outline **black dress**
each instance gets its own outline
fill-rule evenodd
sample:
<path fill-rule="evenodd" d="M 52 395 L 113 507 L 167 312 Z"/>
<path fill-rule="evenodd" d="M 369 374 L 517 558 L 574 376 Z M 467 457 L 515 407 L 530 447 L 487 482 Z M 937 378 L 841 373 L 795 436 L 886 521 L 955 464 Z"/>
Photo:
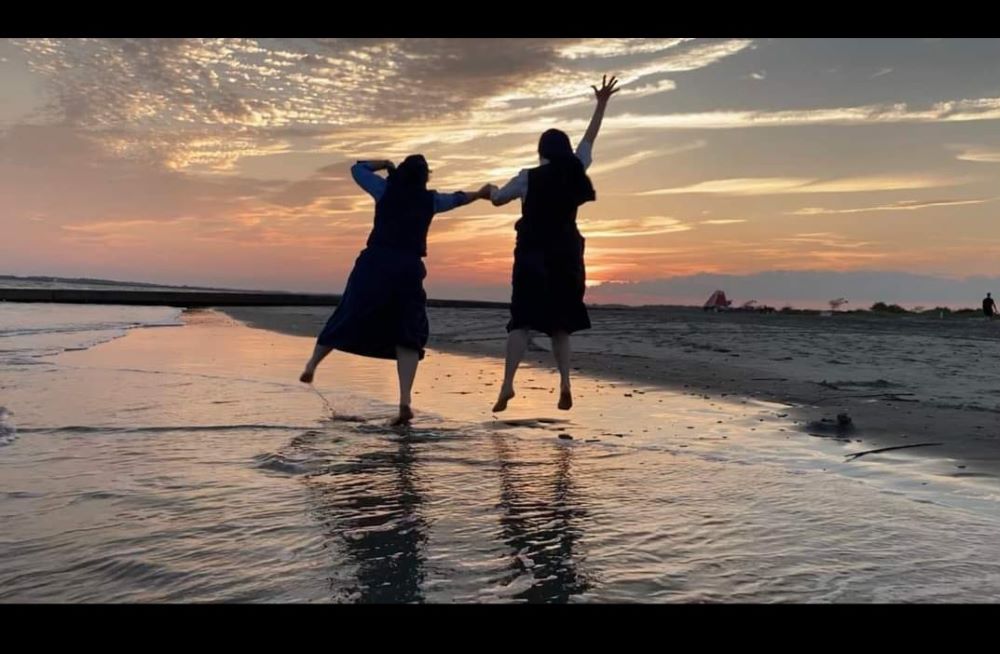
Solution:
<path fill-rule="evenodd" d="M 421 189 L 395 189 L 391 183 L 377 203 L 373 228 L 365 249 L 361 252 L 349 277 L 340 302 L 317 339 L 319 344 L 363 356 L 396 360 L 396 345 L 417 351 L 422 360 L 429 333 L 429 325 L 426 310 L 426 294 L 423 287 L 426 270 L 422 259 L 426 254 L 426 238 L 434 212 L 434 191 Z"/>
<path fill-rule="evenodd" d="M 570 333 L 590 328 L 591 324 L 584 300 L 586 275 L 584 261 L 585 241 L 577 229 L 576 220 L 579 205 L 563 187 L 556 167 L 549 164 L 528 170 L 528 190 L 523 203 L 523 214 L 516 224 L 517 235 L 512 280 L 511 318 L 507 326 L 508 332 L 517 329 L 531 329 L 551 335 L 559 331 Z"/>

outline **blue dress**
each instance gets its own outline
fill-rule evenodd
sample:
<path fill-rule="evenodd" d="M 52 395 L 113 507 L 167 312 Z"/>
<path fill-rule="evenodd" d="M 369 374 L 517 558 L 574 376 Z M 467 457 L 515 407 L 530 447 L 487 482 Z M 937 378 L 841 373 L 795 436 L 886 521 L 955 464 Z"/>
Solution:
<path fill-rule="evenodd" d="M 429 324 L 426 311 L 426 294 L 423 287 L 426 270 L 422 259 L 426 254 L 426 237 L 434 215 L 468 203 L 471 199 L 463 192 L 441 194 L 431 190 L 398 188 L 360 162 L 351 168 L 353 179 L 377 201 L 374 224 L 365 248 L 356 260 L 340 302 L 317 339 L 318 344 L 367 357 L 396 359 L 396 346 L 417 350 L 422 360 L 429 333 Z"/>

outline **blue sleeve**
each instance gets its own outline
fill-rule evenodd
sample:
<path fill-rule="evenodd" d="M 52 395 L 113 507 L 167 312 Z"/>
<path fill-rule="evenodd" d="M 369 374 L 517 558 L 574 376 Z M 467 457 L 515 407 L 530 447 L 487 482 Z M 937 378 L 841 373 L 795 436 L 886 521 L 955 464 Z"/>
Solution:
<path fill-rule="evenodd" d="M 373 197 L 376 202 L 381 198 L 385 191 L 387 184 L 386 179 L 376 174 L 360 161 L 352 166 L 351 173 L 354 180 L 359 186 Z"/>
<path fill-rule="evenodd" d="M 445 194 L 434 192 L 434 207 L 435 213 L 442 213 L 466 204 L 470 201 L 466 193 L 459 191 L 460 192 L 449 193 Z"/>

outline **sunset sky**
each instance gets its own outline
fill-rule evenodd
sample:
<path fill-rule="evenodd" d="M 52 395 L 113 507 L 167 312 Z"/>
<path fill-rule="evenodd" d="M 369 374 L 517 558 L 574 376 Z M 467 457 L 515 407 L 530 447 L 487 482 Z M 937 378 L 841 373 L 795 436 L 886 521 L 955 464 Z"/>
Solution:
<path fill-rule="evenodd" d="M 578 141 L 594 107 L 592 85 L 605 73 L 619 75 L 623 88 L 610 105 L 590 168 L 599 199 L 580 210 L 593 302 L 672 302 L 704 300 L 718 282 L 767 302 L 801 301 L 792 295 L 974 305 L 988 289 L 1000 294 L 1000 187 L 1000 40 L 990 39 L 488 39 L 0 40 L 0 274 L 38 274 L 252 288 L 339 292 L 370 227 L 374 203 L 350 180 L 349 165 L 358 158 L 400 158 L 412 152 L 425 153 L 434 171 L 432 186 L 444 192 L 500 183 L 537 162 L 537 135 L 552 125 Z M 499 208 L 479 202 L 435 218 L 429 241 L 427 292 L 433 297 L 507 299 L 518 203 Z M 773 271 L 810 271 L 789 291 L 788 276 Z M 880 283 L 899 297 L 871 297 Z"/>

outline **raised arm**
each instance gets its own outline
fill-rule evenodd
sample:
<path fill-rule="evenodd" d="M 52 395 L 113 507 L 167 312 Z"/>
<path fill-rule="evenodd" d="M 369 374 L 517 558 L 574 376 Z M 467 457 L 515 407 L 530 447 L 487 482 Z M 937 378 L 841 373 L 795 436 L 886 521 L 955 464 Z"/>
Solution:
<path fill-rule="evenodd" d="M 598 134 L 608 102 L 613 94 L 621 89 L 616 88 L 617 78 L 613 75 L 609 83 L 605 74 L 602 79 L 602 86 L 599 90 L 596 86 L 591 86 L 595 92 L 597 103 L 590 123 L 582 141 L 588 142 L 592 146 Z"/>
<path fill-rule="evenodd" d="M 362 165 L 373 172 L 376 172 L 382 170 L 388 170 L 390 171 L 395 170 L 395 164 L 390 160 L 359 160 L 357 163 Z"/>
<path fill-rule="evenodd" d="M 395 167 L 392 161 L 386 160 L 369 160 L 367 161 L 358 161 L 352 166 L 351 171 L 352 177 L 359 186 L 368 193 L 377 201 L 379 200 L 384 193 L 387 183 L 386 179 L 374 173 L 378 171 L 383 170 L 393 170 Z"/>

